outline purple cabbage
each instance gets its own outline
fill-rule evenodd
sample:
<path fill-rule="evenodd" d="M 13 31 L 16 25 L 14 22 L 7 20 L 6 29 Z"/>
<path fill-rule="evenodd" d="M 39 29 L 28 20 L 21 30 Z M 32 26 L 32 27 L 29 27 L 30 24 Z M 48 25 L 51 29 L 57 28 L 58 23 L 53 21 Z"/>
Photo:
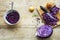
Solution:
<path fill-rule="evenodd" d="M 7 15 L 6 18 L 9 23 L 13 24 L 17 23 L 17 22 L 19 19 L 19 13 L 15 10 L 9 10 Z"/>
<path fill-rule="evenodd" d="M 43 17 L 43 21 L 44 19 L 45 24 L 53 26 L 57 24 L 58 18 L 56 16 L 52 15 L 55 19 L 53 19 L 48 15 L 46 13 L 42 13 L 44 14 L 42 15 Z"/>
<path fill-rule="evenodd" d="M 37 36 L 42 38 L 46 38 L 51 36 L 53 32 L 53 30 L 51 26 L 47 25 L 44 25 L 40 26 L 37 30 Z"/>
<path fill-rule="evenodd" d="M 54 6 L 50 9 L 50 11 L 52 15 L 56 15 L 57 13 L 60 9 L 60 8 L 56 7 L 56 5 Z"/>
<path fill-rule="evenodd" d="M 45 24 L 53 26 L 57 24 L 57 21 L 59 21 L 59 19 L 55 16 L 60 9 L 60 8 L 57 7 L 56 6 L 54 6 L 50 9 L 50 13 L 52 17 L 55 18 L 53 19 L 48 15 L 46 13 L 43 13 L 42 17 L 43 16 L 43 20 L 44 20 Z M 55 20 L 54 19 L 55 19 Z"/>

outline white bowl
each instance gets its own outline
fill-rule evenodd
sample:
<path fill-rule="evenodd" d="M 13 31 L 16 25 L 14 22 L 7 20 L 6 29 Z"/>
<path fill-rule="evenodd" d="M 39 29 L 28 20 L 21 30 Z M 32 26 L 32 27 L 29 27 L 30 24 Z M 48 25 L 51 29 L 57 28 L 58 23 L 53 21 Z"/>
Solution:
<path fill-rule="evenodd" d="M 6 18 L 6 17 L 8 13 L 7 11 L 4 15 L 4 17 L 3 17 L 5 22 L 9 25 L 13 25 L 17 24 L 17 23 L 19 20 L 15 23 L 13 24 L 9 23 Z M 10 11 L 10 10 L 9 9 L 9 11 Z"/>

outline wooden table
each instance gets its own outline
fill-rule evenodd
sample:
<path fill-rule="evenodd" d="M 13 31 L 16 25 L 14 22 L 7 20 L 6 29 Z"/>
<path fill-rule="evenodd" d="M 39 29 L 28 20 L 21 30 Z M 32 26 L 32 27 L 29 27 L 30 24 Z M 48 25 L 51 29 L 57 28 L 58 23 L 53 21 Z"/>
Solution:
<path fill-rule="evenodd" d="M 36 28 L 36 23 L 37 23 L 35 19 L 35 17 L 32 17 L 33 13 L 35 13 L 37 14 L 37 12 L 35 9 L 34 12 L 32 13 L 30 13 L 28 9 L 30 6 L 34 6 L 35 8 L 36 9 L 38 6 L 43 5 L 43 7 L 45 3 L 48 2 L 55 2 L 56 0 L 13 0 L 14 4 L 14 9 L 18 11 L 20 14 L 20 20 L 19 21 L 16 25 L 12 26 L 7 25 L 4 20 L 3 17 L 6 12 L 6 11 L 10 10 L 11 5 L 9 4 L 13 1 L 11 0 L 0 0 L 0 40 L 60 40 L 60 28 L 59 27 L 54 29 L 52 30 L 54 30 L 52 36 L 49 38 L 45 39 L 37 38 L 35 35 L 37 27 Z M 57 0 L 58 1 L 60 0 Z M 33 22 L 32 23 L 32 21 L 33 21 Z M 40 24 L 41 24 L 41 23 L 40 22 Z"/>

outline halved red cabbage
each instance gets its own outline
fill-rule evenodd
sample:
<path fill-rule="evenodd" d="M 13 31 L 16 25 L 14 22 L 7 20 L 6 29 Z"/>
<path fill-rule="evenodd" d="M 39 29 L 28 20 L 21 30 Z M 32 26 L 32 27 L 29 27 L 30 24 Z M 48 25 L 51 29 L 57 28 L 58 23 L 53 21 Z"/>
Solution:
<path fill-rule="evenodd" d="M 51 26 L 47 25 L 44 25 L 40 26 L 37 30 L 37 36 L 42 38 L 46 38 L 51 36 L 53 32 L 53 30 Z"/>

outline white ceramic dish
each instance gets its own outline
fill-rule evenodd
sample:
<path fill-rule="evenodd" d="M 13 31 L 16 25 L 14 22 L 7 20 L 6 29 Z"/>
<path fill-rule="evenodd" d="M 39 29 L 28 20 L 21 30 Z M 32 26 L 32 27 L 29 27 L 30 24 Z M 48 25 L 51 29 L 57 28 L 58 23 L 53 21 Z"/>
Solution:
<path fill-rule="evenodd" d="M 13 25 L 17 24 L 19 20 L 15 23 L 13 24 L 9 23 L 6 18 L 7 15 L 10 10 L 4 14 L 4 18 L 3 16 L 5 22 L 9 25 Z"/>

